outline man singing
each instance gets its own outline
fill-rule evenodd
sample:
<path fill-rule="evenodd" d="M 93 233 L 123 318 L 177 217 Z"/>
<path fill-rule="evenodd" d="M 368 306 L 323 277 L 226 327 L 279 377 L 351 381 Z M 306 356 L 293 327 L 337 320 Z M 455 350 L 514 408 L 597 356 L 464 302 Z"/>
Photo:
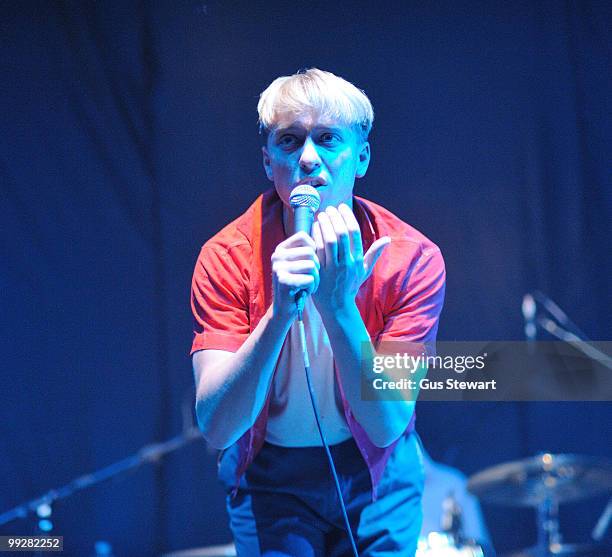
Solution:
<path fill-rule="evenodd" d="M 227 507 L 238 556 L 353 556 L 325 449 L 317 427 L 306 381 L 296 314 L 296 294 L 303 289 L 308 294 L 303 313 L 313 386 L 322 429 L 336 468 L 351 528 L 360 556 L 414 555 L 421 524 L 420 498 L 423 487 L 423 458 L 414 427 L 414 401 L 361 399 L 362 374 L 369 376 L 380 342 L 392 340 L 425 343 L 434 342 L 444 296 L 445 270 L 440 250 L 430 240 L 379 205 L 353 195 L 354 180 L 365 175 L 371 158 L 368 137 L 374 117 L 370 101 L 361 90 L 333 73 L 312 69 L 274 80 L 261 95 L 257 110 L 265 144 L 262 149 L 264 171 L 275 187 L 259 196 L 245 212 L 203 245 L 193 275 L 191 302 L 196 325 L 192 351 L 196 390 L 196 412 L 200 428 L 210 445 L 223 450 L 219 460 L 219 476 L 227 491 Z M 295 233 L 289 195 L 296 186 L 305 184 L 315 187 L 322 200 L 309 236 L 303 232 Z"/>

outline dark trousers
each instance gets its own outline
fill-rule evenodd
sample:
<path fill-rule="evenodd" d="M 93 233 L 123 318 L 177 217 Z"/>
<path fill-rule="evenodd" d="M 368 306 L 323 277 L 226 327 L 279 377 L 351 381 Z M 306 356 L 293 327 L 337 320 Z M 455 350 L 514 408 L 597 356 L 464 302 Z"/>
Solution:
<path fill-rule="evenodd" d="M 219 477 L 226 489 L 230 524 L 239 557 L 353 557 L 327 457 L 322 447 L 288 448 L 266 443 L 243 477 L 236 497 L 231 499 L 228 494 L 233 487 L 237 453 L 235 445 L 222 455 L 219 468 Z M 423 488 L 423 468 L 422 453 L 418 436 L 414 433 L 401 438 L 390 457 L 378 488 L 378 499 L 372 502 L 370 473 L 353 439 L 330 446 L 352 530 L 360 557 L 406 556 L 414 557 L 422 520 L 420 500 Z"/>

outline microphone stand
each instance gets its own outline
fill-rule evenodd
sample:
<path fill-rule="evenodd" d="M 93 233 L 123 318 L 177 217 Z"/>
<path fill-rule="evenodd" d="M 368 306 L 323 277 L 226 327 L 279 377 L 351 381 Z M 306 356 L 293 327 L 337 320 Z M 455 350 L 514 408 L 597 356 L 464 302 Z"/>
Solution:
<path fill-rule="evenodd" d="M 524 297 L 523 308 L 523 315 L 526 316 L 525 307 L 525 300 L 528 296 L 532 300 L 536 300 L 541 303 L 547 312 L 561 323 L 574 329 L 576 333 L 572 332 L 561 326 L 553 320 L 539 314 L 535 316 L 535 325 L 531 331 L 532 335 L 531 339 L 529 334 L 525 335 L 530 340 L 535 337 L 536 327 L 539 327 L 558 339 L 568 344 L 612 371 L 612 358 L 589 343 L 586 334 L 582 332 L 560 307 L 540 291 L 536 291 L 532 294 L 528 294 Z M 537 547 L 543 556 L 552 555 L 551 547 L 561 542 L 558 519 L 558 510 L 556 501 L 547 498 L 538 506 L 538 542 Z M 591 533 L 591 538 L 598 542 L 602 539 L 612 516 L 612 498 Z M 535 313 L 535 303 L 532 310 L 531 320 Z M 526 331 L 528 324 L 526 319 Z"/>
<path fill-rule="evenodd" d="M 558 325 L 552 320 L 538 316 L 537 323 L 543 330 L 545 330 L 558 339 L 572 346 L 590 358 L 596 361 L 605 367 L 612 370 L 612 358 L 607 355 L 590 344 L 584 339 Z"/>
<path fill-rule="evenodd" d="M 523 298 L 522 311 L 525 323 L 525 335 L 528 342 L 535 340 L 538 327 L 560 340 L 570 345 L 607 368 L 612 370 L 612 358 L 589 343 L 587 336 L 556 303 L 540 291 L 536 291 L 532 293 L 527 293 Z M 557 322 L 536 313 L 537 309 L 536 302 L 542 305 L 545 309 Z M 570 331 L 566 327 L 572 328 L 575 332 Z"/>
<path fill-rule="evenodd" d="M 610 498 L 605 508 L 592 531 L 591 535 L 592 539 L 597 542 L 601 542 L 605 534 L 612 519 L 612 498 Z"/>
<path fill-rule="evenodd" d="M 164 442 L 146 445 L 133 455 L 92 473 L 80 476 L 61 487 L 53 489 L 42 495 L 0 514 L 0 526 L 18 518 L 26 518 L 30 513 L 35 513 L 48 519 L 51 514 L 51 505 L 57 501 L 68 497 L 74 493 L 93 486 L 130 470 L 138 468 L 146 463 L 157 462 L 164 456 L 181 448 L 197 439 L 203 439 L 198 427 L 191 426 L 182 433 Z"/>

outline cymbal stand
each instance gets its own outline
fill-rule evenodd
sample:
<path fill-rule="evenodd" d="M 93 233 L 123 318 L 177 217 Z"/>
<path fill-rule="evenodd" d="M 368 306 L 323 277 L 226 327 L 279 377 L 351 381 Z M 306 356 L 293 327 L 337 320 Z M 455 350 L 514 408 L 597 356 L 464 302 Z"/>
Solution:
<path fill-rule="evenodd" d="M 538 557 L 547 557 L 553 554 L 551 549 L 561 544 L 562 540 L 559 526 L 558 511 L 558 502 L 553 498 L 549 497 L 545 497 L 540 503 L 537 508 L 537 535 L 538 533 L 537 551 Z"/>

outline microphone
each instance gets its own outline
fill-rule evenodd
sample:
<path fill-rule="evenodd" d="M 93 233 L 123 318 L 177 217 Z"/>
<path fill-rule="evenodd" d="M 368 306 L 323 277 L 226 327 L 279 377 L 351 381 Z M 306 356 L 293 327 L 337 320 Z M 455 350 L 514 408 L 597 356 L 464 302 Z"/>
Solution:
<path fill-rule="evenodd" d="M 535 319 L 536 313 L 536 304 L 533 296 L 529 293 L 524 295 L 521 307 L 524 321 L 524 330 L 525 336 L 528 342 L 531 343 L 536 339 L 536 332 L 537 332 Z"/>
<path fill-rule="evenodd" d="M 311 230 L 314 220 L 314 216 L 320 205 L 320 197 L 315 188 L 307 184 L 297 186 L 291 191 L 289 199 L 290 205 L 294 211 L 294 225 L 293 234 L 302 231 L 309 235 L 311 234 Z M 305 301 L 306 291 L 302 290 L 297 293 L 295 298 L 298 309 L 298 318 L 301 318 L 301 313 L 303 309 Z"/>
<path fill-rule="evenodd" d="M 313 222 L 314 222 L 314 215 L 319 208 L 320 204 L 320 196 L 314 187 L 304 184 L 296 187 L 291 191 L 289 199 L 290 204 L 294 211 L 294 233 L 303 231 L 310 235 Z"/>

